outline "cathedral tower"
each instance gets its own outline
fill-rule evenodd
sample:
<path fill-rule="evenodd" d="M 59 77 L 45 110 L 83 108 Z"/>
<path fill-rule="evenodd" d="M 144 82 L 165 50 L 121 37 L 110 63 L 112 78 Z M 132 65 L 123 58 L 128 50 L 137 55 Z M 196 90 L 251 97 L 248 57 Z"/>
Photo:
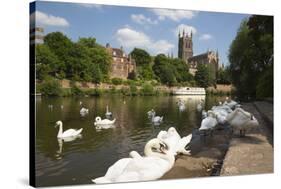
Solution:
<path fill-rule="evenodd" d="M 193 56 L 193 48 L 192 35 L 192 30 L 189 37 L 188 32 L 186 35 L 184 30 L 181 37 L 180 33 L 179 31 L 178 38 L 178 58 L 180 58 L 184 60 L 187 64 L 189 58 Z"/>

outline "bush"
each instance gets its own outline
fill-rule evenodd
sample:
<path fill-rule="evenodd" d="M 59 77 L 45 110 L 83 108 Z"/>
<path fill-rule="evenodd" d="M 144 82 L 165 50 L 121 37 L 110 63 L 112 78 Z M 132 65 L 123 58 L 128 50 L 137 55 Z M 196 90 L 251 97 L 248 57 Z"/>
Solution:
<path fill-rule="evenodd" d="M 155 93 L 154 89 L 152 85 L 148 83 L 144 83 L 146 84 L 143 84 L 141 91 L 142 95 L 154 95 Z"/>
<path fill-rule="evenodd" d="M 84 93 L 80 88 L 75 85 L 73 85 L 71 89 L 71 94 L 75 96 L 80 96 L 84 95 Z"/>
<path fill-rule="evenodd" d="M 62 90 L 61 85 L 59 81 L 53 78 L 48 78 L 44 81 L 43 81 L 40 87 L 40 93 L 41 91 L 42 95 L 47 96 L 60 96 L 62 94 Z"/>
<path fill-rule="evenodd" d="M 138 94 L 138 90 L 136 85 L 135 84 L 131 84 L 130 87 L 130 95 L 133 96 L 137 96 Z"/>
<path fill-rule="evenodd" d="M 123 82 L 124 81 L 120 78 L 112 78 L 111 80 L 112 84 L 117 85 L 121 85 Z"/>

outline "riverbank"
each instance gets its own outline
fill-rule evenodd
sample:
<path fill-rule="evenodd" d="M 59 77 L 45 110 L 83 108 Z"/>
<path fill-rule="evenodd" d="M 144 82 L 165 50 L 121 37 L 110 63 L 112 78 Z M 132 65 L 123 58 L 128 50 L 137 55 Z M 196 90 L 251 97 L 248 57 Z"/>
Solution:
<path fill-rule="evenodd" d="M 243 138 L 238 137 L 235 132 L 233 136 L 228 129 L 216 131 L 211 138 L 211 136 L 205 136 L 195 135 L 190 145 L 192 154 L 191 156 L 181 156 L 177 157 L 174 167 L 161 178 L 164 179 L 187 178 L 210 176 L 226 176 L 252 174 L 271 173 L 273 172 L 273 146 L 272 133 L 270 129 L 270 125 L 265 120 L 264 116 L 266 116 L 273 121 L 273 104 L 266 102 L 255 102 L 253 103 L 248 103 L 242 104 L 243 108 L 253 114 L 258 119 L 260 126 L 256 128 L 251 128 Z M 257 109 L 262 106 L 264 108 Z"/>
<path fill-rule="evenodd" d="M 180 87 L 185 87 L 183 86 L 173 86 L 161 85 L 155 81 L 145 81 L 123 80 L 118 81 L 120 82 L 106 83 L 100 83 L 98 84 L 90 82 L 76 82 L 64 79 L 60 80 L 51 79 L 46 81 L 36 81 L 36 95 L 49 96 L 100 96 L 104 94 L 119 94 L 127 96 L 143 96 L 150 95 L 148 96 L 167 95 L 171 95 L 173 91 L 178 89 Z M 206 93 L 212 95 L 216 95 L 220 96 L 225 95 L 230 96 L 234 88 L 230 85 L 217 85 L 216 90 L 213 86 L 206 89 Z"/>

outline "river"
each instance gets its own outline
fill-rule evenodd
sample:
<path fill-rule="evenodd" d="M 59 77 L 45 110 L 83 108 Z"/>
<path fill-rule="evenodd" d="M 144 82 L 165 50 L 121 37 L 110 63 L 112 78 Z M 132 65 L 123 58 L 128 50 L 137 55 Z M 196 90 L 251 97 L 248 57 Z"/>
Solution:
<path fill-rule="evenodd" d="M 204 97 L 187 96 L 183 97 L 186 103 L 186 110 L 180 112 L 176 103 L 179 97 L 173 96 L 164 96 L 124 97 L 116 95 L 108 95 L 100 97 L 76 97 L 58 98 L 36 97 L 36 152 L 35 156 L 36 176 L 36 182 L 38 186 L 70 185 L 91 183 L 91 179 L 104 175 L 109 167 L 120 158 L 128 157 L 130 151 L 135 150 L 142 154 L 144 146 L 149 139 L 156 137 L 160 130 L 165 130 L 172 126 L 176 128 L 179 134 L 184 137 L 200 126 L 201 119 L 201 115 L 197 113 L 196 107 L 202 98 L 205 98 L 205 109 L 209 109 L 226 97 Z M 64 130 L 71 128 L 75 129 L 84 128 L 81 136 L 72 141 L 64 141 L 56 139 L 58 128 L 54 127 L 57 120 L 62 120 Z M 101 130 L 97 130 L 94 125 L 95 117 L 98 116 L 105 118 L 106 106 L 108 105 L 116 121 L 113 128 Z M 153 108 L 157 115 L 164 116 L 163 122 L 157 126 L 153 125 L 147 115 L 147 111 Z M 79 112 L 82 107 L 88 108 L 90 113 L 85 116 L 81 116 Z"/>

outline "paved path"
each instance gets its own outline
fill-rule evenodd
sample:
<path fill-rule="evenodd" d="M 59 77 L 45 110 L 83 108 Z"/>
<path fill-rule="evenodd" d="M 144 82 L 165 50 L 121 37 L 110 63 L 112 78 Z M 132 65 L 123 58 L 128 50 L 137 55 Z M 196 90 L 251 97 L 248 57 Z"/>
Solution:
<path fill-rule="evenodd" d="M 257 102 L 251 103 L 243 104 L 243 108 L 247 111 L 251 112 L 259 120 L 260 126 L 256 128 L 253 128 L 246 133 L 246 137 L 239 138 L 237 137 L 233 137 L 230 142 L 229 148 L 226 154 L 221 171 L 221 176 L 232 175 L 254 174 L 267 173 L 273 173 L 273 146 L 272 133 L 268 127 L 268 120 L 273 122 L 273 104 L 266 102 Z M 266 116 L 267 117 L 267 121 L 263 118 Z"/>

